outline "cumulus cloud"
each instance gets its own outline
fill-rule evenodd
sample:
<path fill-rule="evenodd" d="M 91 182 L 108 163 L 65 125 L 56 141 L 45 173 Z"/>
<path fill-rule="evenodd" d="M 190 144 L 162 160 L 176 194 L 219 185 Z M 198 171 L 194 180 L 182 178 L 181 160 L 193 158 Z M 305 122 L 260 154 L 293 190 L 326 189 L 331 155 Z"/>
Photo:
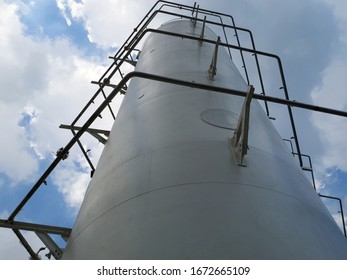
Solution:
<path fill-rule="evenodd" d="M 347 30 L 340 28 L 339 41 L 336 42 L 335 51 L 332 55 L 331 61 L 321 73 L 321 79 L 319 83 L 311 92 L 311 98 L 314 104 L 344 111 L 347 111 L 347 81 L 346 77 L 347 69 L 345 62 L 347 58 Z M 347 160 L 344 156 L 347 152 L 345 144 L 347 140 L 347 119 L 342 117 L 330 116 L 322 114 L 312 113 L 311 120 L 323 145 L 323 151 L 321 158 L 321 170 L 334 166 L 344 171 L 347 171 Z M 338 26 L 346 26 L 347 22 L 347 17 L 343 12 L 347 7 L 346 3 L 340 1 L 324 0 L 333 10 Z"/>
<path fill-rule="evenodd" d="M 338 22 L 338 25 L 342 33 L 341 39 L 345 42 L 343 43 L 347 43 L 347 32 L 345 27 L 346 25 L 345 24 L 347 21 L 347 16 L 346 12 L 345 12 L 347 8 L 347 4 L 345 1 L 335 0 L 320 0 L 329 6 L 331 7 Z"/>
<path fill-rule="evenodd" d="M 35 38 L 25 35 L 26 26 L 21 23 L 19 15 L 23 5 L 9 4 L 0 1 L 0 60 L 0 67 L 1 71 L 0 80 L 1 89 L 0 94 L 0 117 L 3 134 L 0 140 L 0 146 L 2 150 L 2 157 L 0 157 L 0 172 L 8 176 L 15 184 L 21 181 L 36 178 L 40 159 L 44 159 L 62 145 L 65 145 L 71 134 L 58 130 L 59 123 L 70 123 L 90 97 L 95 89 L 90 85 L 90 81 L 99 78 L 106 68 L 102 66 L 102 61 L 95 57 L 84 58 L 70 40 L 61 36 L 53 40 L 46 38 Z M 31 8 L 25 5 L 26 9 Z"/>
<path fill-rule="evenodd" d="M 90 173 L 84 173 L 80 171 L 76 171 L 75 167 L 71 170 L 72 169 L 65 167 L 67 168 L 59 168 L 54 172 L 53 180 L 54 184 L 58 186 L 59 191 L 63 194 L 68 205 L 70 207 L 77 209 L 79 209 L 80 205 L 82 202 L 87 187 L 90 180 Z"/>
<path fill-rule="evenodd" d="M 0 139 L 1 154 L 0 161 L 0 172 L 5 174 L 13 181 L 17 183 L 21 181 L 32 180 L 38 169 L 38 160 L 32 153 L 29 147 L 29 142 L 26 136 L 25 130 L 22 129 L 18 124 L 20 115 L 18 115 L 18 107 L 12 104 L 5 104 L 0 102 L 0 111 L 1 129 L 2 131 Z"/>
<path fill-rule="evenodd" d="M 346 55 L 347 53 L 338 55 L 324 70 L 322 74 L 322 79 L 320 84 L 316 87 L 315 87 L 311 93 L 311 97 L 315 104 L 319 104 L 325 106 L 335 108 L 340 110 L 344 109 L 347 104 L 347 96 L 344 91 L 347 87 L 347 80 L 345 79 L 345 75 L 347 67 L 344 62 L 347 57 L 339 57 L 342 55 Z"/>
<path fill-rule="evenodd" d="M 347 160 L 345 156 L 347 152 L 346 144 L 347 138 L 347 119 L 343 117 L 333 116 L 317 113 L 312 113 L 310 119 L 316 132 L 317 137 L 321 143 L 321 152 L 317 153 L 318 158 L 314 166 L 318 176 L 317 180 L 322 188 L 319 189 L 322 193 L 342 198 L 343 207 L 345 208 L 347 200 L 344 183 L 339 180 L 339 177 L 347 173 Z M 347 32 L 345 28 L 347 21 L 347 17 L 344 11 L 347 9 L 347 5 L 344 1 L 326 0 L 321 0 L 333 11 L 334 19 L 339 30 L 338 37 L 334 44 L 334 51 L 325 55 L 331 57 L 330 61 L 321 72 L 319 81 L 315 87 L 311 90 L 310 96 L 313 104 L 345 111 L 347 111 L 347 78 L 346 80 L 347 67 L 345 62 L 347 58 Z M 337 202 L 332 203 L 330 200 L 323 200 L 326 204 L 336 222 L 343 231 L 341 216 L 338 212 Z"/>
<path fill-rule="evenodd" d="M 2 101 L 13 102 L 24 102 L 38 91 L 44 88 L 47 81 L 43 72 L 47 66 L 47 58 L 45 54 L 41 52 L 39 45 L 29 38 L 21 35 L 24 33 L 24 27 L 21 23 L 17 14 L 19 9 L 17 5 L 7 5 L 1 2 L 0 7 L 1 18 L 0 21 L 0 45 L 1 51 L 0 55 L 1 67 L 1 73 L 0 80 L 1 88 L 0 97 Z"/>
<path fill-rule="evenodd" d="M 8 186 L 21 188 L 23 181 L 25 186 L 37 179 L 42 171 L 42 165 L 52 160 L 55 152 L 59 147 L 64 146 L 71 137 L 71 132 L 58 129 L 60 123 L 70 123 L 94 92 L 96 88 L 90 84 L 90 80 L 97 80 L 105 70 L 104 62 L 97 57 L 85 57 L 69 39 L 63 36 L 59 36 L 55 38 L 29 36 L 26 32 L 28 27 L 22 23 L 20 15 L 27 14 L 31 7 L 19 2 L 9 3 L 0 0 L 0 120 L 1 128 L 0 147 L 1 151 L 0 164 L 0 189 L 5 192 Z M 58 170 L 59 180 L 52 174 L 52 181 L 63 195 L 67 206 L 77 210 L 89 181 L 90 177 L 83 161 L 80 157 L 80 152 L 75 149 L 71 151 L 70 164 L 64 163 Z M 10 229 L 0 229 L 1 246 L 0 251 L 0 259 L 28 259 L 29 255 Z M 22 231 L 24 236 L 35 252 L 44 246 L 34 233 Z M 91 137 L 84 137 L 84 142 L 91 150 L 96 161 L 101 150 L 100 145 Z M 10 213 L 3 211 L 0 216 L 7 219 Z"/>
<path fill-rule="evenodd" d="M 57 6 L 65 20 L 68 26 L 71 26 L 72 23 L 70 17 L 68 13 L 68 1 L 64 0 L 56 0 L 56 2 Z"/>
<path fill-rule="evenodd" d="M 63 16 L 65 17 L 67 24 L 71 24 L 72 20 L 83 22 L 86 30 L 88 31 L 88 37 L 91 42 L 96 44 L 103 48 L 117 47 L 122 42 L 126 39 L 125 35 L 129 32 L 129 28 L 134 27 L 138 24 L 140 18 L 144 16 L 145 9 L 142 7 L 149 5 L 142 2 L 144 1 L 128 0 L 106 0 L 102 1 L 94 0 L 85 0 L 81 1 L 71 0 L 56 0 L 58 6 Z"/>

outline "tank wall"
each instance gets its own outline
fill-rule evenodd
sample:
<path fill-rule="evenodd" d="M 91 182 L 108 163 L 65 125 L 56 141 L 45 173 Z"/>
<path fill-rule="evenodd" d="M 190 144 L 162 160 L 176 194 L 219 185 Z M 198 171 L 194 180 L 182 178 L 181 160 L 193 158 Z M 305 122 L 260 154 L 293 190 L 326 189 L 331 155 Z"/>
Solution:
<path fill-rule="evenodd" d="M 249 149 L 246 158 L 248 167 L 240 167 L 235 163 L 229 147 L 229 140 L 237 123 L 244 98 L 135 78 L 131 82 L 92 180 L 89 186 L 63 257 L 67 259 L 326 259 L 347 258 L 346 242 L 337 226 L 323 205 L 257 101 L 252 100 L 249 133 Z M 200 45 L 195 41 L 156 34 L 150 34 L 143 48 L 135 70 L 191 81 L 246 91 L 247 85 L 224 49 L 220 48 L 218 53 L 217 74 L 213 82 L 207 75 L 215 45 L 206 44 Z M 179 33 L 200 36 L 201 28 L 199 24 L 194 28 L 191 22 L 182 20 L 164 24 L 161 29 Z M 207 27 L 205 37 L 212 39 L 217 37 Z"/>

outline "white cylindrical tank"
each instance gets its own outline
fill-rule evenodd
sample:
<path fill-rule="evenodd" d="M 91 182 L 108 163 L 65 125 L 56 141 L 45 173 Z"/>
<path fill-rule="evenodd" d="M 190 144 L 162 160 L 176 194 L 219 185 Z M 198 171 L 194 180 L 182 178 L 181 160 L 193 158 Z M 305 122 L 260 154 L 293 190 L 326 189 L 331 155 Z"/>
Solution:
<path fill-rule="evenodd" d="M 334 259 L 347 258 L 347 244 L 341 232 L 257 101 L 252 101 L 250 117 L 248 152 L 246 156 L 247 168 L 237 165 L 230 150 L 229 141 L 237 124 L 244 98 L 147 80 L 134 77 L 130 84 L 95 172 L 87 191 L 62 259 Z M 221 46 L 218 53 L 217 74 L 213 80 L 209 79 L 208 72 L 215 46 L 205 43 L 200 46 L 199 42 L 160 34 L 149 34 L 136 67 L 138 71 L 239 90 L 247 92 L 247 85 L 225 50 Z M 202 25 L 179 19 L 163 25 L 160 29 L 199 37 Z M 217 40 L 217 36 L 206 27 L 205 38 Z"/>

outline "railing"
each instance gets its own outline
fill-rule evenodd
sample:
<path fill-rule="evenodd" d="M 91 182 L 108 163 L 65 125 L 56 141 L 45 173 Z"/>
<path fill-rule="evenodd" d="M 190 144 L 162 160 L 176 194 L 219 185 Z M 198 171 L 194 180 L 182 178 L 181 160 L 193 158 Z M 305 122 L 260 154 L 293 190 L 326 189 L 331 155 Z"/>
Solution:
<path fill-rule="evenodd" d="M 319 193 L 318 192 L 318 196 L 325 198 L 334 200 L 338 200 L 339 202 L 340 211 L 339 212 L 341 216 L 342 222 L 342 226 L 344 234 L 344 235 L 347 239 L 346 231 L 345 220 L 344 215 L 342 202 L 340 198 L 331 196 L 323 195 Z M 306 171 L 310 172 L 311 175 L 313 188 L 317 191 L 314 175 L 313 167 L 311 159 L 312 158 L 308 155 L 302 154 L 302 156 L 308 158 L 309 162 L 309 167 L 302 167 L 303 170 Z M 294 152 L 292 143 L 290 139 L 282 139 L 286 142 L 290 143 L 291 151 L 292 155 L 294 156 L 298 155 L 298 154 Z"/>
<path fill-rule="evenodd" d="M 330 196 L 319 194 L 317 194 L 321 197 L 330 199 L 335 200 L 337 200 L 339 203 L 340 210 L 339 212 L 341 216 L 342 224 L 342 226 L 345 238 L 347 238 L 346 231 L 345 221 L 344 216 L 343 208 L 341 199 L 337 197 Z"/>

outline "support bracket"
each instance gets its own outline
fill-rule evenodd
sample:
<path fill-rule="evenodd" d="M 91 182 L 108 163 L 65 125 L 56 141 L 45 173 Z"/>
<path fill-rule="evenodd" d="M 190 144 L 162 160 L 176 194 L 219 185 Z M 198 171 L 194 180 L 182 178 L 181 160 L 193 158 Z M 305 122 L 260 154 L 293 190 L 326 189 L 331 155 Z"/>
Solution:
<path fill-rule="evenodd" d="M 61 248 L 59 248 L 52 238 L 45 232 L 37 231 L 35 231 L 36 234 L 49 250 L 50 252 L 54 257 L 54 258 L 58 260 L 59 259 L 62 257 L 63 252 Z"/>
<path fill-rule="evenodd" d="M 248 89 L 239 119 L 237 127 L 231 140 L 230 141 L 230 147 L 237 164 L 241 166 L 247 166 L 244 161 L 244 157 L 247 153 L 248 147 L 248 138 L 249 124 L 250 110 L 250 106 L 254 91 L 254 88 L 251 84 Z"/>
<path fill-rule="evenodd" d="M 117 87 L 117 85 L 109 83 L 105 83 L 105 84 L 101 82 L 93 81 L 91 81 L 92 84 L 96 84 L 100 86 L 101 88 L 101 86 L 105 86 L 113 88 L 113 89 Z M 127 86 L 125 84 L 122 89 L 119 90 L 120 94 L 125 95 L 127 90 Z"/>
<path fill-rule="evenodd" d="M 38 253 L 35 253 L 23 236 L 20 232 L 20 230 L 29 231 L 35 232 L 36 234 L 50 251 L 56 260 L 57 259 L 61 258 L 62 254 L 62 250 L 49 235 L 50 234 L 60 235 L 66 242 L 69 237 L 71 232 L 70 228 L 52 226 L 40 224 L 35 224 L 31 223 L 0 219 L 0 227 L 12 229 L 15 233 L 19 239 L 30 255 L 32 259 L 39 259 Z"/>
<path fill-rule="evenodd" d="M 197 21 L 199 9 L 199 5 L 198 4 L 196 8 L 196 3 L 195 1 L 194 6 L 192 12 L 192 18 L 193 16 L 192 22 L 195 28 Z M 194 15 L 195 12 L 195 17 Z"/>
<path fill-rule="evenodd" d="M 137 61 L 128 59 L 124 61 L 126 62 L 135 67 L 136 67 L 137 63 Z"/>
<path fill-rule="evenodd" d="M 208 71 L 208 75 L 210 79 L 210 80 L 214 80 L 214 76 L 216 75 L 217 71 L 217 64 L 218 52 L 219 44 L 221 41 L 219 35 L 216 42 L 216 43 L 214 52 L 212 58 L 210 66 Z"/>
<path fill-rule="evenodd" d="M 100 142 L 105 145 L 107 141 L 107 139 L 100 135 L 102 134 L 107 137 L 109 136 L 110 132 L 111 131 L 98 129 L 89 128 L 85 131 L 87 132 L 94 137 Z M 68 129 L 76 131 L 77 129 L 77 131 L 81 129 L 81 127 L 75 126 L 73 126 L 61 124 L 59 127 L 59 128 Z"/>
<path fill-rule="evenodd" d="M 203 41 L 205 30 L 206 16 L 204 16 L 203 25 L 202 23 L 202 28 L 200 36 L 200 46 L 202 46 L 203 42 Z"/>

